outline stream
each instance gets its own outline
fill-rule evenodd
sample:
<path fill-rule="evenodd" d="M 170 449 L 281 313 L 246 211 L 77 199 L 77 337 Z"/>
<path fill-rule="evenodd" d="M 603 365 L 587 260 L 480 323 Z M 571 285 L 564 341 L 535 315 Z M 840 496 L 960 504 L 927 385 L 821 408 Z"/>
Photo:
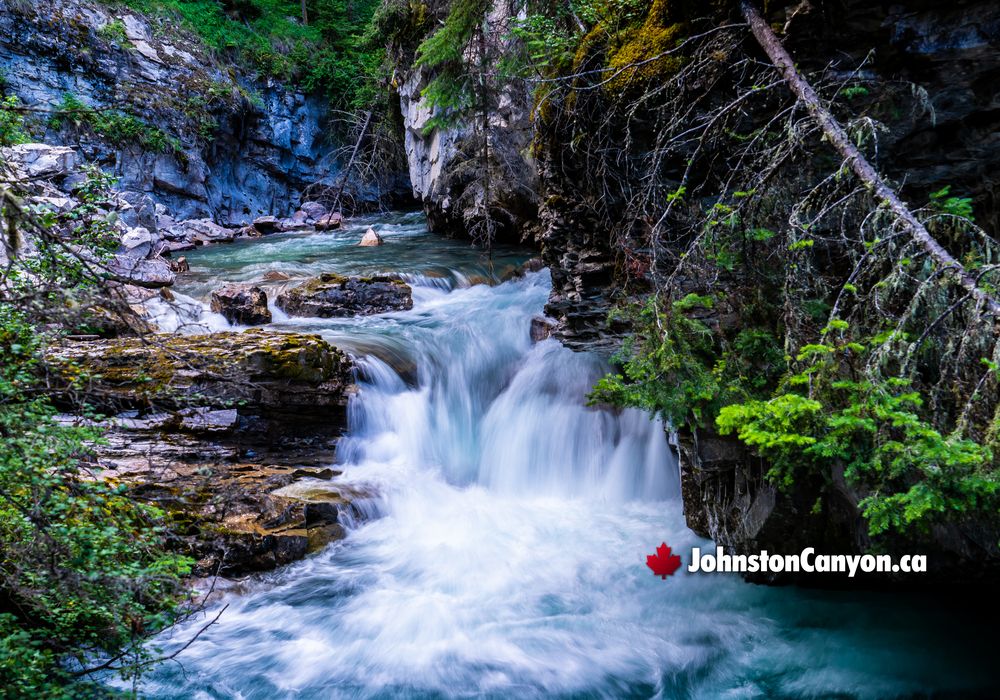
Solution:
<path fill-rule="evenodd" d="M 646 557 L 664 540 L 689 563 L 691 547 L 710 545 L 685 528 L 676 467 L 661 424 L 638 411 L 612 412 L 586 406 L 586 394 L 607 368 L 598 357 L 568 351 L 555 340 L 530 341 L 529 320 L 542 313 L 551 287 L 547 270 L 500 284 L 483 284 L 530 257 L 530 251 L 500 247 L 491 268 L 474 248 L 429 234 L 416 213 L 355 220 L 339 232 L 278 235 L 190 252 L 191 273 L 180 276 L 176 289 L 182 313 L 164 306 L 156 309 L 161 326 L 186 330 L 229 328 L 223 319 L 204 310 L 209 292 L 226 281 L 256 281 L 271 269 L 293 278 L 264 284 L 273 290 L 322 272 L 402 274 L 414 288 L 413 310 L 354 319 L 290 319 L 276 309 L 272 329 L 317 332 L 358 358 L 360 390 L 350 403 L 348 432 L 338 445 L 339 482 L 378 495 L 363 503 L 366 518 L 349 525 L 347 538 L 296 564 L 249 582 L 244 593 L 227 595 L 228 610 L 192 646 L 144 680 L 143 693 L 161 699 L 530 697 L 619 698 L 809 698 L 964 697 L 997 683 L 992 626 L 966 618 L 960 607 L 913 595 L 838 592 L 754 586 L 731 574 L 680 573 L 663 581 L 646 568 Z M 159 640 L 167 652 L 184 642 L 218 610 L 220 604 Z M 387 242 L 380 248 L 357 248 L 355 242 L 372 222 Z"/>

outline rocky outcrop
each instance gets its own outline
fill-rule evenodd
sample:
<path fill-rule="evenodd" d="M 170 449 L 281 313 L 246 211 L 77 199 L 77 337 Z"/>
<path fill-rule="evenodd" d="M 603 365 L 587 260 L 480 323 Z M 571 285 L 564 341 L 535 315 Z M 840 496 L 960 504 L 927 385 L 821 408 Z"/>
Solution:
<path fill-rule="evenodd" d="M 357 519 L 362 513 L 352 504 L 371 495 L 336 482 L 339 472 L 327 466 L 334 461 L 332 440 L 317 435 L 289 437 L 287 433 L 277 434 L 233 429 L 219 433 L 173 427 L 156 416 L 140 419 L 123 416 L 106 423 L 105 442 L 97 448 L 95 471 L 97 476 L 124 484 L 134 498 L 155 504 L 174 520 L 169 546 L 196 560 L 193 576 L 237 576 L 273 569 L 299 559 L 344 536 L 340 520 L 344 512 Z"/>
<path fill-rule="evenodd" d="M 324 274 L 297 287 L 285 291 L 278 295 L 275 305 L 290 315 L 325 318 L 375 314 L 412 309 L 413 304 L 411 287 L 396 277 L 378 276 L 364 278 L 343 276 L 334 274 Z"/>
<path fill-rule="evenodd" d="M 268 308 L 266 295 L 260 287 L 254 286 L 234 284 L 229 284 L 212 292 L 210 300 L 211 310 L 224 316 L 231 324 L 242 325 L 263 325 L 271 322 L 272 316 Z"/>
<path fill-rule="evenodd" d="M 173 548 L 196 559 L 195 575 L 240 575 L 285 565 L 344 535 L 338 519 L 344 510 L 359 518 L 351 502 L 369 495 L 331 481 L 338 473 L 328 467 L 334 460 L 335 443 L 346 425 L 346 404 L 353 390 L 351 360 L 317 336 L 251 330 L 195 336 L 146 336 L 139 338 L 72 342 L 50 349 L 45 359 L 54 398 L 63 408 L 78 409 L 83 403 L 111 417 L 99 423 L 105 438 L 93 447 L 94 476 L 123 483 L 135 498 L 156 504 L 174 519 L 170 543 Z M 87 423 L 78 415 L 66 421 Z"/>
<path fill-rule="evenodd" d="M 52 367 L 54 390 L 62 404 L 72 404 L 80 396 L 90 404 L 115 412 L 125 409 L 178 411 L 194 407 L 237 408 L 240 418 L 264 417 L 282 421 L 284 416 L 320 420 L 343 413 L 352 385 L 352 363 L 348 357 L 318 336 L 252 330 L 189 336 L 171 335 L 71 343 L 51 349 L 46 361 Z"/>
<path fill-rule="evenodd" d="M 1000 228 L 1000 203 L 995 173 L 1000 171 L 1000 112 L 995 88 L 1000 44 L 1000 5 L 977 0 L 945 4 L 927 0 L 890 4 L 812 1 L 767 4 L 769 22 L 784 29 L 783 39 L 801 70 L 835 84 L 858 82 L 851 96 L 841 95 L 845 112 L 875 121 L 869 146 L 880 170 L 901 186 L 904 199 L 914 204 L 928 202 L 931 193 L 950 185 L 952 194 L 972 197 L 976 221 L 992 235 Z M 652 89 L 643 98 L 652 102 L 627 115 L 609 116 L 624 100 L 614 91 L 566 89 L 552 104 L 539 106 L 534 147 L 541 180 L 541 222 L 537 239 L 554 282 L 546 314 L 559 322 L 553 335 L 572 347 L 612 353 L 629 328 L 607 320 L 612 305 L 647 295 L 656 272 L 659 285 L 669 279 L 676 300 L 690 291 L 727 299 L 745 311 L 756 307 L 746 298 L 761 289 L 737 284 L 720 264 L 707 281 L 673 274 L 675 262 L 691 253 L 678 208 L 662 222 L 663 209 L 656 201 L 649 210 L 628 209 L 639 188 L 636 164 L 651 162 L 663 113 L 676 114 L 685 92 L 669 107 L 657 103 Z M 701 429 L 679 435 L 682 491 L 687 522 L 692 529 L 737 553 L 798 552 L 807 546 L 833 553 L 867 552 L 876 547 L 896 553 L 927 552 L 934 572 L 910 583 L 918 585 L 998 580 L 997 530 L 982 519 L 937 524 L 909 539 L 882 533 L 874 545 L 857 503 L 868 495 L 836 469 L 824 475 L 797 474 L 794 487 L 782 490 L 767 479 L 768 466 L 734 440 Z M 659 170 L 649 173 L 662 183 L 664 199 L 693 163 L 687 143 L 660 151 Z M 716 83 L 708 67 L 704 75 L 688 80 L 699 100 L 711 105 L 727 104 L 731 96 L 718 94 L 705 100 L 701 89 Z M 592 62 L 573 67 L 602 69 L 609 65 L 597 30 Z M 591 149 L 575 147 L 581 137 L 607 144 L 615 156 L 603 160 Z M 788 193 L 800 193 L 807 188 L 795 178 L 813 167 L 805 156 L 790 177 Z M 755 576 L 761 583 L 818 582 L 786 574 Z M 877 580 L 839 581 L 841 585 L 890 585 L 903 579 L 883 575 Z M 650 229 L 662 223 L 659 250 L 650 250 Z M 690 206 L 702 210 L 712 187 L 699 189 L 701 199 Z M 832 265 L 832 256 L 817 265 L 819 275 Z M 754 56 L 759 51 L 751 38 L 745 49 Z M 719 328 L 704 319 L 715 336 Z M 601 125 L 588 122 L 600 113 Z M 747 125 L 764 124 L 748 116 Z M 718 25 L 732 20 L 719 15 Z M 732 59 L 723 50 L 718 60 Z M 674 9 L 676 3 L 656 3 Z"/>
<path fill-rule="evenodd" d="M 35 136 L 47 142 L 78 145 L 87 159 L 114 171 L 121 189 L 166 206 L 176 220 L 207 218 L 226 224 L 246 224 L 261 215 L 285 216 L 294 210 L 303 189 L 320 181 L 338 177 L 339 171 L 324 130 L 327 117 L 324 101 L 276 82 L 225 70 L 198 40 L 165 15 L 150 19 L 124 6 L 84 0 L 0 0 L 0 62 L 4 67 L 4 93 L 19 97 L 29 108 L 43 112 L 28 123 Z M 143 134 L 128 134 L 122 129 L 94 129 L 83 111 L 53 122 L 44 111 L 57 109 L 70 94 L 83 110 L 117 110 L 133 119 L 127 123 Z M 359 185 L 351 191 L 357 201 L 377 194 Z"/>

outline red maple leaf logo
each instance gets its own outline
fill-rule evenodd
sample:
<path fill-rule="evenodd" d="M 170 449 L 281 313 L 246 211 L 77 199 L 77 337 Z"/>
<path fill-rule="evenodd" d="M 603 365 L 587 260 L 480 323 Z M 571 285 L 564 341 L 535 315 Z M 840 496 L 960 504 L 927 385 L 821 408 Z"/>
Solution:
<path fill-rule="evenodd" d="M 681 560 L 680 556 L 672 553 L 670 548 L 664 541 L 656 550 L 656 555 L 647 555 L 647 566 L 653 571 L 654 575 L 660 576 L 664 580 L 669 576 L 674 574 L 681 565 Z"/>

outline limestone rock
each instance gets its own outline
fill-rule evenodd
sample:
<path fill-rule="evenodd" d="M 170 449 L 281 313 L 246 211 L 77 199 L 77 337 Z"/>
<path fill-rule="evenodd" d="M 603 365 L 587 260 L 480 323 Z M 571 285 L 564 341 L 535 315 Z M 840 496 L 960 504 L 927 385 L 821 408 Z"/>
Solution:
<path fill-rule="evenodd" d="M 143 227 L 130 228 L 121 238 L 120 243 L 125 255 L 141 258 L 147 257 L 152 251 L 154 241 L 154 237 L 149 230 Z"/>
<path fill-rule="evenodd" d="M 121 409 L 122 405 L 142 408 L 152 405 L 168 411 L 212 404 L 216 408 L 238 407 L 241 416 L 278 413 L 296 416 L 295 421 L 328 419 L 329 412 L 342 413 L 352 387 L 351 360 L 317 335 L 289 334 L 252 329 L 242 332 L 227 332 L 185 336 L 175 335 L 68 343 L 51 349 L 46 359 L 56 372 L 53 382 L 53 397 L 66 402 L 78 394 L 70 382 L 80 375 L 71 369 L 74 365 L 91 375 L 92 400 Z M 64 370 L 67 381 L 64 388 L 56 381 Z"/>
<path fill-rule="evenodd" d="M 38 143 L 16 145 L 0 149 L 3 159 L 31 178 L 53 177 L 67 174 L 77 166 L 77 154 L 72 148 Z"/>
<path fill-rule="evenodd" d="M 128 255 L 115 255 L 108 265 L 109 272 L 117 276 L 146 286 L 167 287 L 174 283 L 175 275 L 167 261 L 162 258 L 145 259 Z"/>
<path fill-rule="evenodd" d="M 270 323 L 272 319 L 271 313 L 267 306 L 267 296 L 260 287 L 235 284 L 228 284 L 212 292 L 211 297 L 211 310 L 221 314 L 232 324 L 241 325 L 259 325 Z"/>
<path fill-rule="evenodd" d="M 319 220 L 326 216 L 328 212 L 327 208 L 318 202 L 310 201 L 308 202 L 303 202 L 300 207 L 300 211 L 304 213 L 309 218 L 315 221 Z"/>
<path fill-rule="evenodd" d="M 349 277 L 333 274 L 324 274 L 299 286 L 281 293 L 276 300 L 276 305 L 290 315 L 325 318 L 376 314 L 392 311 L 412 309 L 412 289 L 398 278 L 387 276 L 377 276 L 365 278 Z"/>
<path fill-rule="evenodd" d="M 384 242 L 381 236 L 370 226 L 360 241 L 358 245 L 362 247 L 375 247 L 383 245 Z"/>

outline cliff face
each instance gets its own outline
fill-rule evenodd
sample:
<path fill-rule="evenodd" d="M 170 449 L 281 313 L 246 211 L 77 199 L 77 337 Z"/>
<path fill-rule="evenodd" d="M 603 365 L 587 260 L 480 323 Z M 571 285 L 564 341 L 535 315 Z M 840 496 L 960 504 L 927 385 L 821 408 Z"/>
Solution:
<path fill-rule="evenodd" d="M 413 195 L 424 207 L 430 229 L 450 236 L 465 237 L 472 235 L 488 214 L 497 226 L 496 239 L 519 241 L 535 220 L 537 213 L 537 173 L 529 149 L 533 135 L 530 89 L 521 81 L 511 80 L 499 85 L 489 108 L 488 124 L 484 126 L 475 113 L 463 114 L 457 119 L 441 120 L 444 111 L 431 105 L 424 92 L 435 71 L 411 65 L 416 45 L 392 47 L 401 57 L 397 69 L 400 76 L 399 98 L 404 124 L 404 143 Z M 484 42 L 494 47 L 509 45 L 511 21 L 520 13 L 521 2 L 507 0 L 495 0 L 486 16 Z M 423 9 L 429 17 L 446 17 L 448 2 L 434 2 Z M 476 49 L 472 45 L 464 50 L 473 61 Z M 483 147 L 483 131 L 488 132 L 489 146 Z M 439 26 L 431 22 L 425 29 L 428 33 Z"/>
<path fill-rule="evenodd" d="M 289 214 L 298 205 L 303 189 L 315 182 L 337 178 L 334 148 L 325 135 L 327 116 L 324 101 L 271 80 L 259 80 L 218 63 L 197 40 L 166 18 L 148 18 L 125 9 L 79 0 L 41 0 L 33 3 L 0 0 L 0 64 L 4 66 L 5 94 L 17 96 L 30 109 L 29 122 L 38 141 L 78 146 L 86 159 L 114 169 L 122 190 L 147 193 L 179 219 L 211 217 L 223 223 L 242 224 L 262 214 Z M 119 114 L 118 110 L 135 118 L 100 121 L 100 115 Z M 67 111 L 54 122 L 51 118 L 61 105 L 87 111 Z"/>

